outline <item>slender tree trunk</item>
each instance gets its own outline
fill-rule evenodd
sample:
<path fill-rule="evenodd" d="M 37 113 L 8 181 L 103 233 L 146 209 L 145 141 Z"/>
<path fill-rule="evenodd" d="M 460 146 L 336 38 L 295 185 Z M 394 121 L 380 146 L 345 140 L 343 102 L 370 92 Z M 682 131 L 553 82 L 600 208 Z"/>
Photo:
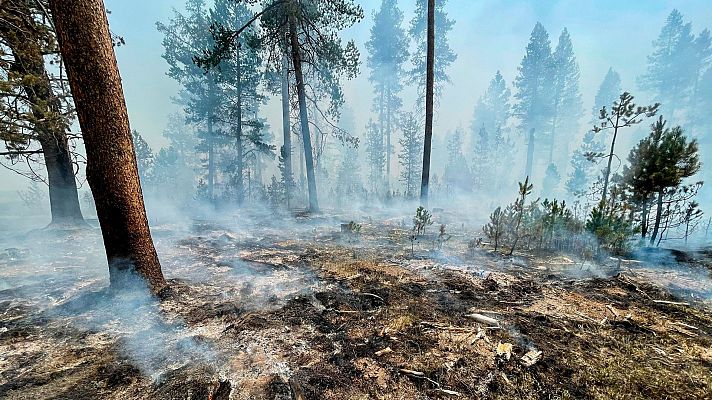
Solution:
<path fill-rule="evenodd" d="M 301 53 L 297 31 L 296 17 L 292 13 L 289 17 L 289 25 L 291 45 L 292 59 L 295 73 L 300 114 L 301 127 L 307 178 L 309 201 L 309 212 L 318 212 L 319 210 L 312 149 L 308 118 L 304 81 L 302 69 Z"/>
<path fill-rule="evenodd" d="M 659 230 L 661 221 L 663 205 L 663 200 L 664 190 L 660 190 L 658 193 L 657 202 L 657 207 L 655 221 L 653 231 L 651 235 L 650 243 L 651 245 L 655 244 L 655 240 L 658 235 Z"/>
<path fill-rule="evenodd" d="M 426 113 L 423 164 L 420 199 L 421 203 L 424 207 L 428 206 L 431 153 L 431 148 L 433 129 L 434 105 L 434 75 L 435 53 L 435 0 L 428 0 L 427 31 L 427 48 L 426 71 Z"/>
<path fill-rule="evenodd" d="M 94 196 L 108 261 L 111 285 L 115 287 L 128 284 L 134 274 L 144 278 L 155 293 L 166 285 L 152 240 L 146 214 L 121 80 L 113 48 L 103 0 L 50 0 L 50 6 L 63 59 L 66 65 L 69 80 L 87 153 L 87 178 Z"/>
<path fill-rule="evenodd" d="M 215 198 L 214 196 L 215 176 L 215 149 L 213 123 L 214 112 L 213 108 L 215 103 L 214 99 L 215 95 L 215 87 L 213 78 L 211 73 L 207 73 L 207 79 L 209 80 L 208 85 L 210 91 L 209 96 L 209 110 L 207 118 L 207 127 L 208 163 L 208 197 L 210 202 L 213 203 Z"/>
<path fill-rule="evenodd" d="M 649 220 L 648 222 L 649 214 L 649 201 L 646 197 L 646 199 L 644 199 L 642 204 L 641 227 L 641 235 L 642 239 L 645 239 L 647 235 L 649 227 Z"/>
<path fill-rule="evenodd" d="M 292 173 L 292 148 L 291 141 L 290 118 L 289 89 L 289 63 L 286 53 L 282 58 L 281 94 L 282 112 L 283 142 L 284 142 L 282 154 L 284 165 L 285 196 L 288 209 L 290 206 L 291 193 L 292 189 L 291 184 L 293 180 Z M 288 47 L 285 41 L 285 52 Z"/>
<path fill-rule="evenodd" d="M 240 47 L 238 43 L 236 50 L 236 75 L 237 97 L 237 127 L 236 131 L 237 139 L 237 176 L 236 180 L 237 186 L 237 204 L 242 205 L 245 196 L 244 191 L 244 161 L 243 146 L 242 123 L 242 91 L 241 76 L 240 53 Z"/>
<path fill-rule="evenodd" d="M 614 127 L 614 133 L 613 138 L 611 144 L 607 165 L 604 176 L 604 184 L 601 202 L 605 204 L 606 202 L 607 195 L 610 177 L 613 156 L 614 156 L 615 145 L 617 138 L 618 129 L 619 117 L 616 118 L 616 123 Z"/>
<path fill-rule="evenodd" d="M 379 124 L 380 136 L 379 140 L 380 140 L 382 144 L 385 139 L 386 134 L 385 127 L 385 106 L 384 102 L 385 96 L 385 88 L 381 86 L 380 90 L 379 109 L 379 118 L 378 116 Z M 378 189 L 382 190 L 388 186 L 389 174 L 390 170 L 389 161 L 389 156 L 386 148 L 386 161 L 385 159 L 386 167 L 386 171 L 385 178 L 382 183 L 384 186 Z"/>
<path fill-rule="evenodd" d="M 68 148 L 68 144 L 65 135 L 59 135 L 59 138 L 42 139 L 40 140 L 48 176 L 49 196 L 52 220 L 52 224 L 79 224 L 83 223 L 83 218 L 78 199 L 78 195 L 72 161 Z"/>
<path fill-rule="evenodd" d="M 533 167 L 534 152 L 535 140 L 535 129 L 531 127 L 529 135 L 527 146 L 527 156 L 525 170 L 525 177 L 532 177 Z"/>
<path fill-rule="evenodd" d="M 391 120 L 392 113 L 391 112 L 391 91 L 389 85 L 386 90 L 386 127 L 385 125 L 386 133 L 386 187 L 387 191 L 390 191 L 391 165 L 391 151 L 392 153 L 391 144 L 391 131 L 392 127 Z"/>

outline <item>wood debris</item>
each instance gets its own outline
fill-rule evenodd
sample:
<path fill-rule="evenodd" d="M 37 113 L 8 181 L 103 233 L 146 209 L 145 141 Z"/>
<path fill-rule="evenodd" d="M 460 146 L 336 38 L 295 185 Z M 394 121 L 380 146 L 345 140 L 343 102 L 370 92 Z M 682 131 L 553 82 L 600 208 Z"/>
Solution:
<path fill-rule="evenodd" d="M 671 305 L 686 306 L 690 306 L 690 303 L 685 302 L 681 302 L 662 300 L 653 300 L 654 303 L 661 304 Z"/>
<path fill-rule="evenodd" d="M 375 355 L 378 356 L 379 356 L 393 352 L 393 350 L 389 347 L 387 347 L 383 349 L 375 352 Z"/>
<path fill-rule="evenodd" d="M 527 352 L 521 359 L 522 364 L 526 367 L 529 367 L 537 363 L 543 354 L 542 351 L 534 350 L 530 350 L 532 351 Z"/>
<path fill-rule="evenodd" d="M 475 313 L 473 314 L 469 314 L 465 315 L 465 317 L 473 319 L 478 322 L 485 324 L 489 326 L 499 326 L 499 321 L 495 319 L 481 314 Z"/>

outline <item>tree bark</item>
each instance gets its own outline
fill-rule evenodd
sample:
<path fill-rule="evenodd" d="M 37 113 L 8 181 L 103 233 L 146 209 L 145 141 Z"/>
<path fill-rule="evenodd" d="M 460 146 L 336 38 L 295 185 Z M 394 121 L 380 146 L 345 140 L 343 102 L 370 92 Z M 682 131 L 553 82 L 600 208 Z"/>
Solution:
<path fill-rule="evenodd" d="M 66 135 L 60 134 L 55 138 L 40 138 L 40 142 L 44 158 L 48 176 L 49 195 L 52 220 L 51 225 L 72 225 L 83 224 L 83 218 L 79 203 L 73 165 L 69 151 Z"/>
<path fill-rule="evenodd" d="M 22 85 L 31 107 L 32 116 L 35 121 L 34 128 L 37 140 L 41 146 L 48 178 L 49 195 L 52 224 L 73 225 L 83 224 L 83 217 L 80 208 L 73 165 L 69 148 L 66 123 L 60 116 L 62 110 L 59 100 L 53 91 L 45 65 L 40 40 L 37 36 L 38 28 L 31 15 L 31 10 L 25 1 L 0 3 L 5 21 L 0 24 L 0 34 L 4 39 L 13 55 L 14 60 L 9 69 L 23 77 Z"/>
<path fill-rule="evenodd" d="M 286 203 L 288 208 L 290 207 L 291 193 L 292 190 L 291 185 L 293 180 L 292 171 L 292 149 L 291 140 L 290 117 L 289 90 L 289 63 L 286 53 L 282 58 L 281 96 L 282 108 L 283 146 L 283 151 L 282 151 L 284 167 L 284 178 Z M 287 44 L 285 42 L 285 52 L 287 48 Z"/>
<path fill-rule="evenodd" d="M 146 214 L 121 80 L 113 48 L 103 0 L 50 0 L 50 5 L 61 51 L 72 91 L 85 144 L 87 156 L 87 178 L 94 197 L 105 246 L 112 288 L 128 286 L 136 274 L 144 279 L 155 293 L 166 285 L 151 236 Z"/>
<path fill-rule="evenodd" d="M 236 51 L 236 74 L 237 96 L 237 158 L 237 204 L 242 205 L 244 198 L 244 159 L 242 127 L 242 90 L 240 56 L 240 45 L 238 44 Z"/>
<path fill-rule="evenodd" d="M 213 128 L 213 108 L 215 103 L 214 98 L 215 89 L 214 80 L 209 72 L 206 77 L 209 81 L 209 88 L 210 92 L 209 96 L 210 102 L 209 106 L 210 108 L 207 118 L 207 127 L 208 163 L 208 194 L 209 200 L 212 204 L 214 201 L 215 171 L 214 131 Z"/>
<path fill-rule="evenodd" d="M 292 59 L 295 72 L 300 116 L 302 139 L 304 147 L 304 156 L 306 168 L 309 203 L 309 212 L 318 212 L 319 208 L 317 195 L 317 191 L 314 168 L 313 155 L 309 126 L 303 73 L 302 70 L 301 51 L 298 39 L 296 18 L 293 14 L 289 14 L 289 26 L 291 46 Z"/>
<path fill-rule="evenodd" d="M 619 126 L 620 115 L 621 111 L 620 108 L 621 106 L 619 104 L 616 120 L 614 127 L 614 133 L 611 145 L 604 177 L 604 184 L 601 203 L 606 203 L 607 194 L 609 183 L 612 163 Z"/>
<path fill-rule="evenodd" d="M 427 48 L 426 71 L 426 111 L 425 132 L 422 175 L 420 200 L 422 206 L 427 207 L 429 194 L 429 182 L 431 155 L 431 148 L 433 129 L 434 103 L 434 83 L 435 43 L 435 0 L 428 0 L 427 31 Z"/>
<path fill-rule="evenodd" d="M 664 190 L 660 190 L 658 193 L 657 202 L 657 207 L 655 221 L 653 231 L 651 235 L 650 243 L 651 245 L 655 244 L 655 240 L 658 234 L 662 215 L 663 203 Z"/>

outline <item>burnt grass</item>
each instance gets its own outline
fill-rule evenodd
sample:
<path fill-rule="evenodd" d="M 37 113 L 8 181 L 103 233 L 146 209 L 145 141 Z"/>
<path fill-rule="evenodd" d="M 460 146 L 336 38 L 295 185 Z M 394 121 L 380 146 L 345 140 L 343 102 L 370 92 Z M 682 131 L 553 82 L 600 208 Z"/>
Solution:
<path fill-rule="evenodd" d="M 464 271 L 433 267 L 422 268 L 410 255 L 410 245 L 405 237 L 400 244 L 391 238 L 381 247 L 370 244 L 381 228 L 364 229 L 359 248 L 331 239 L 300 243 L 275 243 L 244 247 L 259 251 L 272 248 L 297 253 L 294 260 L 274 268 L 307 269 L 317 282 L 313 291 L 284 298 L 265 298 L 259 307 L 246 305 L 243 296 L 261 296 L 251 289 L 235 297 L 210 295 L 189 280 L 173 279 L 162 300 L 171 314 L 179 316 L 190 326 L 219 326 L 219 334 L 204 339 L 220 353 L 212 364 L 189 364 L 166 371 L 157 378 L 147 376 L 121 352 L 122 341 L 103 337 L 101 332 L 84 331 L 8 300 L 7 292 L 0 302 L 0 346 L 6 353 L 0 356 L 0 398 L 92 399 L 394 399 L 464 398 L 481 399 L 709 399 L 712 392 L 712 317 L 706 305 L 679 299 L 659 286 L 622 272 L 605 278 L 572 279 L 513 265 L 496 271 L 505 258 L 481 248 L 476 255 L 459 254 L 466 263 L 495 271 L 486 278 Z M 261 338 L 286 367 L 282 373 L 266 372 L 238 379 L 223 371 L 240 369 L 242 358 L 235 360 L 236 349 L 248 338 Z M 499 320 L 494 330 L 467 316 L 476 312 Z M 543 353 L 535 364 L 527 366 L 521 357 L 534 348 Z M 512 343 L 511 356 L 496 354 L 499 343 Z M 269 360 L 251 359 L 250 365 L 270 364 Z M 253 267 L 269 268 L 268 262 Z"/>

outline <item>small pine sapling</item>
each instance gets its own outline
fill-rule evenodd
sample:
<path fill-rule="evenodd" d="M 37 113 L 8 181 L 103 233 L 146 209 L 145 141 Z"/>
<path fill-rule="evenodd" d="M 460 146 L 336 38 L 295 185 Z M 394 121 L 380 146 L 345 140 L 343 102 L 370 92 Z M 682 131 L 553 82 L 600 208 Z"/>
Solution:
<path fill-rule="evenodd" d="M 436 242 L 437 250 L 442 250 L 444 243 L 448 241 L 451 237 L 451 235 L 447 234 L 446 231 L 446 226 L 445 224 L 441 224 L 439 229 L 439 233 Z"/>
<path fill-rule="evenodd" d="M 413 229 L 416 235 L 420 235 L 424 233 L 425 227 L 433 224 L 432 216 L 423 206 L 419 206 L 416 211 L 416 215 L 413 219 L 413 223 L 414 225 Z"/>

